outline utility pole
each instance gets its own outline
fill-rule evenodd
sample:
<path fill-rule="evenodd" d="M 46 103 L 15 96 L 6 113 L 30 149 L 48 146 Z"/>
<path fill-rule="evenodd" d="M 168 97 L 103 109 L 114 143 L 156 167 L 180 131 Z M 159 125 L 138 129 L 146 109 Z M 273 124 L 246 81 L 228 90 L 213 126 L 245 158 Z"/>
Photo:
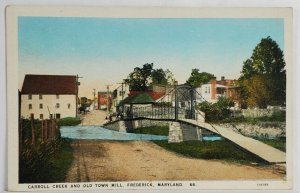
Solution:
<path fill-rule="evenodd" d="M 94 90 L 93 95 L 94 93 L 94 102 L 93 107 L 95 108 L 93 108 L 95 111 L 96 107 L 96 89 L 92 89 Z"/>
<path fill-rule="evenodd" d="M 121 84 L 122 87 L 121 87 L 122 101 L 124 98 L 124 93 L 125 95 L 124 88 L 124 84 L 126 84 L 125 80 L 126 81 L 126 79 L 125 79 L 124 78 L 122 83 L 118 83 L 116 84 Z"/>
<path fill-rule="evenodd" d="M 77 73 L 76 78 L 76 117 L 78 117 L 78 94 L 79 88 L 77 87 L 81 84 L 80 83 L 79 80 L 78 82 L 79 78 L 83 78 L 84 77 L 79 77 Z"/>
<path fill-rule="evenodd" d="M 174 81 L 174 85 L 175 97 L 175 121 L 178 121 L 178 95 L 177 91 L 178 87 L 178 82 L 176 81 Z"/>
<path fill-rule="evenodd" d="M 107 102 L 107 114 L 109 114 L 109 110 L 108 105 L 109 107 L 109 87 L 113 85 L 105 85 L 107 88 L 107 96 L 106 94 Z"/>

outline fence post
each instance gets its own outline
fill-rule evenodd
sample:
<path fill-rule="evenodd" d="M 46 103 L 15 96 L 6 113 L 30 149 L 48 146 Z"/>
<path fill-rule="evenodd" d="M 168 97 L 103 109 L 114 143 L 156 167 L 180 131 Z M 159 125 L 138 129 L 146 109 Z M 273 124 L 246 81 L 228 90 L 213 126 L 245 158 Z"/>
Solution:
<path fill-rule="evenodd" d="M 52 139 L 56 138 L 55 137 L 55 119 L 51 119 L 52 125 L 51 123 L 52 127 L 51 129 L 52 133 Z"/>
<path fill-rule="evenodd" d="M 44 140 L 44 121 L 42 118 L 41 123 L 41 141 L 43 144 Z"/>
<path fill-rule="evenodd" d="M 51 139 L 52 137 L 52 120 L 51 122 L 52 118 L 50 118 L 48 126 L 48 139 Z"/>
<path fill-rule="evenodd" d="M 35 149 L 35 135 L 34 120 L 34 114 L 31 114 L 31 130 L 32 134 L 31 139 L 32 137 L 32 144 Z"/>
<path fill-rule="evenodd" d="M 23 126 L 22 121 L 23 123 L 23 119 L 19 119 L 19 152 L 22 152 L 22 148 L 23 138 L 22 132 L 23 134 L 23 127 L 22 129 Z"/>
<path fill-rule="evenodd" d="M 46 142 L 48 138 L 48 120 L 47 119 L 43 121 L 45 122 L 44 127 L 45 131 L 44 132 L 44 138 Z"/>

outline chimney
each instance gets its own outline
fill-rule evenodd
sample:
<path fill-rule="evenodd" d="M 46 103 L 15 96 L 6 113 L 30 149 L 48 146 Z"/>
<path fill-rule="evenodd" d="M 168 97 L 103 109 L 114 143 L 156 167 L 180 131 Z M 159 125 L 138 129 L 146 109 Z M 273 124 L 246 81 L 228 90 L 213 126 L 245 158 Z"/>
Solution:
<path fill-rule="evenodd" d="M 225 79 L 225 77 L 223 76 L 221 76 L 221 80 L 224 81 Z"/>

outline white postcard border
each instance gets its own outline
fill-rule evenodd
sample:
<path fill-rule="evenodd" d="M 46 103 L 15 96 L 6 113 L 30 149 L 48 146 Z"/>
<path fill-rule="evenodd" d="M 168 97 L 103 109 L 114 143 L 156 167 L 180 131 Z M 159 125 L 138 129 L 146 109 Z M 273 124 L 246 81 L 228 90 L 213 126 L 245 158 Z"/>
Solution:
<path fill-rule="evenodd" d="M 18 184 L 18 102 L 18 83 L 17 79 L 18 75 L 18 47 L 17 32 L 18 27 L 17 22 L 18 16 L 38 16 L 61 17 L 101 17 L 124 18 L 284 18 L 284 37 L 285 41 L 284 48 L 284 53 L 286 62 L 287 78 L 287 133 L 287 149 L 286 154 L 287 158 L 287 170 L 286 181 L 192 181 L 181 181 L 184 186 L 178 187 L 160 187 L 156 186 L 149 189 L 244 189 L 291 189 L 293 177 L 293 154 L 292 107 L 292 67 L 292 12 L 291 8 L 186 8 L 178 7 L 174 8 L 150 7 L 104 7 L 62 6 L 8 6 L 6 10 L 6 25 L 7 45 L 6 49 L 7 53 L 7 97 L 7 114 L 8 120 L 7 124 L 8 132 L 8 189 L 14 191 L 20 191 L 24 190 L 35 191 L 45 190 L 42 188 L 29 189 L 28 184 Z M 65 188 L 62 190 L 100 190 L 95 187 L 96 183 L 78 183 L 81 184 L 92 184 L 93 188 L 82 188 L 75 189 Z M 148 189 L 148 187 L 138 188 L 140 187 L 130 188 L 124 186 L 129 182 L 119 182 L 124 185 L 121 189 Z M 51 184 L 42 184 L 50 186 L 49 190 L 58 190 Z M 103 189 L 118 189 L 118 187 L 111 187 Z M 102 182 L 107 183 L 111 186 L 114 182 Z M 196 186 L 187 185 L 194 182 Z M 159 182 L 152 181 L 153 185 Z"/>

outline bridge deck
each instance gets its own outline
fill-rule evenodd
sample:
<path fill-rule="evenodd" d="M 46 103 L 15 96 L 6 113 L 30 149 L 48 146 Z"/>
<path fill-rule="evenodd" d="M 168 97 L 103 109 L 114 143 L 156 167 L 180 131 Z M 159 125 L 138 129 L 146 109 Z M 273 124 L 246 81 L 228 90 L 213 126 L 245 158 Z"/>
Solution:
<path fill-rule="evenodd" d="M 285 152 L 283 152 L 266 144 L 254 139 L 247 137 L 235 132 L 228 128 L 225 128 L 217 126 L 212 127 L 210 124 L 201 122 L 197 122 L 196 120 L 186 119 L 181 119 L 181 121 L 201 127 L 206 129 L 212 132 L 216 133 L 238 145 L 248 151 L 256 155 L 269 162 L 270 163 L 285 163 L 286 161 L 286 156 Z"/>

